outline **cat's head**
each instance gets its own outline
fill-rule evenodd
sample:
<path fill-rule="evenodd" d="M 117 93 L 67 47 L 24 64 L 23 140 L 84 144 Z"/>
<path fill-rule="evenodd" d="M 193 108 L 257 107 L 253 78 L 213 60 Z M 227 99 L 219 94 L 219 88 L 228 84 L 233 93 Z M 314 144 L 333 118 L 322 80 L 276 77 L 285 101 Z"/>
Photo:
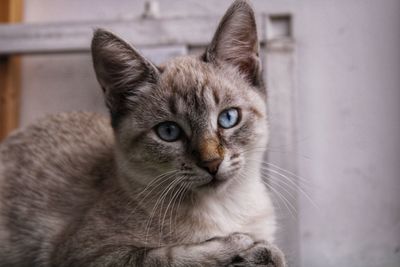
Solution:
<path fill-rule="evenodd" d="M 253 10 L 246 1 L 236 1 L 229 9 L 221 21 L 213 39 L 202 56 L 187 56 L 174 59 L 159 68 L 146 59 L 134 48 L 116 36 L 104 30 L 97 30 L 93 38 L 92 49 L 94 65 L 97 77 L 104 91 L 106 102 L 111 114 L 112 124 L 116 134 L 118 162 L 120 169 L 128 179 L 132 179 L 143 184 L 155 183 L 155 179 L 176 181 L 175 185 L 184 184 L 194 189 L 215 188 L 223 184 L 242 179 L 245 172 L 247 176 L 256 176 L 254 167 L 261 158 L 267 139 L 266 104 L 265 90 L 263 86 L 256 26 Z"/>

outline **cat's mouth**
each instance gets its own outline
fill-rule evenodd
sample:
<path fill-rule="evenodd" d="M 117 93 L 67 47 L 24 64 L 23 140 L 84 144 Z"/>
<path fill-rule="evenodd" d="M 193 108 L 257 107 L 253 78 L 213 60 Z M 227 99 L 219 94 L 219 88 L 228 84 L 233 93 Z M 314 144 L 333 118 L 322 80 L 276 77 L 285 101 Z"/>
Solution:
<path fill-rule="evenodd" d="M 191 183 L 193 187 L 200 189 L 213 188 L 213 189 L 218 188 L 228 183 L 232 180 L 235 179 L 235 173 L 232 173 L 232 171 L 218 171 L 217 173 L 213 174 L 203 172 L 201 173 L 194 173 L 187 178 L 186 181 Z M 237 168 L 235 168 L 236 172 Z"/>
<path fill-rule="evenodd" d="M 221 186 L 229 181 L 230 179 L 220 174 L 216 174 L 214 175 L 210 175 L 206 181 L 199 186 L 201 188 L 216 188 Z"/>
<path fill-rule="evenodd" d="M 206 183 L 205 186 L 213 187 L 217 187 L 226 182 L 226 180 L 222 180 L 217 178 L 215 176 L 209 181 L 211 182 Z"/>

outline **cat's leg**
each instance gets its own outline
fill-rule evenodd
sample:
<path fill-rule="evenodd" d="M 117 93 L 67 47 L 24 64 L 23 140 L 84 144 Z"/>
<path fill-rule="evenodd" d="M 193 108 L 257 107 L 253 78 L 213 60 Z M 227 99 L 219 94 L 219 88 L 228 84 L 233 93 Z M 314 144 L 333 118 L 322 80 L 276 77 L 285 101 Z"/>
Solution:
<path fill-rule="evenodd" d="M 285 267 L 286 263 L 284 255 L 280 249 L 273 245 L 266 242 L 258 242 L 253 246 L 245 251 L 240 253 L 228 267 L 249 267 L 253 266 L 274 267 Z"/>
<path fill-rule="evenodd" d="M 80 239 L 68 242 L 60 247 L 59 250 L 54 252 L 50 266 L 65 267 L 134 267 L 138 266 L 153 267 L 167 266 L 170 267 L 220 267 L 227 266 L 243 253 L 255 245 L 255 241 L 248 235 L 239 233 L 235 233 L 226 237 L 218 237 L 199 243 L 183 245 L 168 246 L 156 248 L 139 248 L 131 246 L 115 245 L 107 245 L 107 242 L 90 243 Z"/>
<path fill-rule="evenodd" d="M 169 246 L 150 250 L 143 259 L 143 266 L 153 267 L 160 266 L 181 267 L 185 266 L 202 267 L 216 267 L 227 266 L 243 253 L 255 245 L 255 243 L 251 237 L 245 234 L 235 233 L 227 237 L 217 237 L 198 244 L 185 245 Z"/>

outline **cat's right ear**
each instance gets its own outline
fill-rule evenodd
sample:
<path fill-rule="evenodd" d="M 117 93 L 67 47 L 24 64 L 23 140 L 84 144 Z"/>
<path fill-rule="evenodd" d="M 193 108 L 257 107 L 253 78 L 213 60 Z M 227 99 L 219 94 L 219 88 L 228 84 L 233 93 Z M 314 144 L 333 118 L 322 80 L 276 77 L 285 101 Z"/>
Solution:
<path fill-rule="evenodd" d="M 110 110 L 113 119 L 117 116 L 122 115 L 129 107 L 129 100 L 145 88 L 150 86 L 156 83 L 159 75 L 158 69 L 150 61 L 146 59 L 134 48 L 122 39 L 111 33 L 102 29 L 98 29 L 94 33 L 91 46 L 92 55 L 95 72 L 98 80 L 104 92 L 107 106 Z"/>
<path fill-rule="evenodd" d="M 261 62 L 259 54 L 259 46 L 257 34 L 256 21 L 253 9 L 248 0 L 235 0 L 232 5 L 228 8 L 217 29 L 211 42 L 203 56 L 203 60 L 207 62 L 211 62 L 218 65 L 222 65 L 227 64 L 236 67 L 251 84 L 264 90 L 262 80 Z"/>

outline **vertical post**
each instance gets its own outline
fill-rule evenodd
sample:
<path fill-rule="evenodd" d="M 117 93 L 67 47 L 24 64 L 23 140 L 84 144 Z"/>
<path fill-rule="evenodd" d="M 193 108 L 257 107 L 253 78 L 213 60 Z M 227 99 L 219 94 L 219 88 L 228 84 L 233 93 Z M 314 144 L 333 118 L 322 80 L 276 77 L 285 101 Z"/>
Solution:
<path fill-rule="evenodd" d="M 278 223 L 278 235 L 277 243 L 284 251 L 288 258 L 289 265 L 296 266 L 299 255 L 298 224 L 297 214 L 298 206 L 298 195 L 295 177 L 288 172 L 296 173 L 296 149 L 295 142 L 296 138 L 294 108 L 295 85 L 294 62 L 295 43 L 292 37 L 292 23 L 290 14 L 283 14 L 281 15 L 270 15 L 266 17 L 266 33 L 267 41 L 266 46 L 265 71 L 268 100 L 268 107 L 270 131 L 270 138 L 267 156 L 267 162 L 275 165 L 268 165 L 269 171 L 266 172 L 269 178 L 269 183 L 277 211 Z M 289 172 L 282 171 L 282 169 L 289 171 Z"/>
<path fill-rule="evenodd" d="M 19 117 L 20 87 L 20 56 L 0 56 L 0 141 L 14 129 L 18 127 Z M 0 23 L 13 23 L 22 21 L 23 0 L 2 0 L 0 3 Z"/>

